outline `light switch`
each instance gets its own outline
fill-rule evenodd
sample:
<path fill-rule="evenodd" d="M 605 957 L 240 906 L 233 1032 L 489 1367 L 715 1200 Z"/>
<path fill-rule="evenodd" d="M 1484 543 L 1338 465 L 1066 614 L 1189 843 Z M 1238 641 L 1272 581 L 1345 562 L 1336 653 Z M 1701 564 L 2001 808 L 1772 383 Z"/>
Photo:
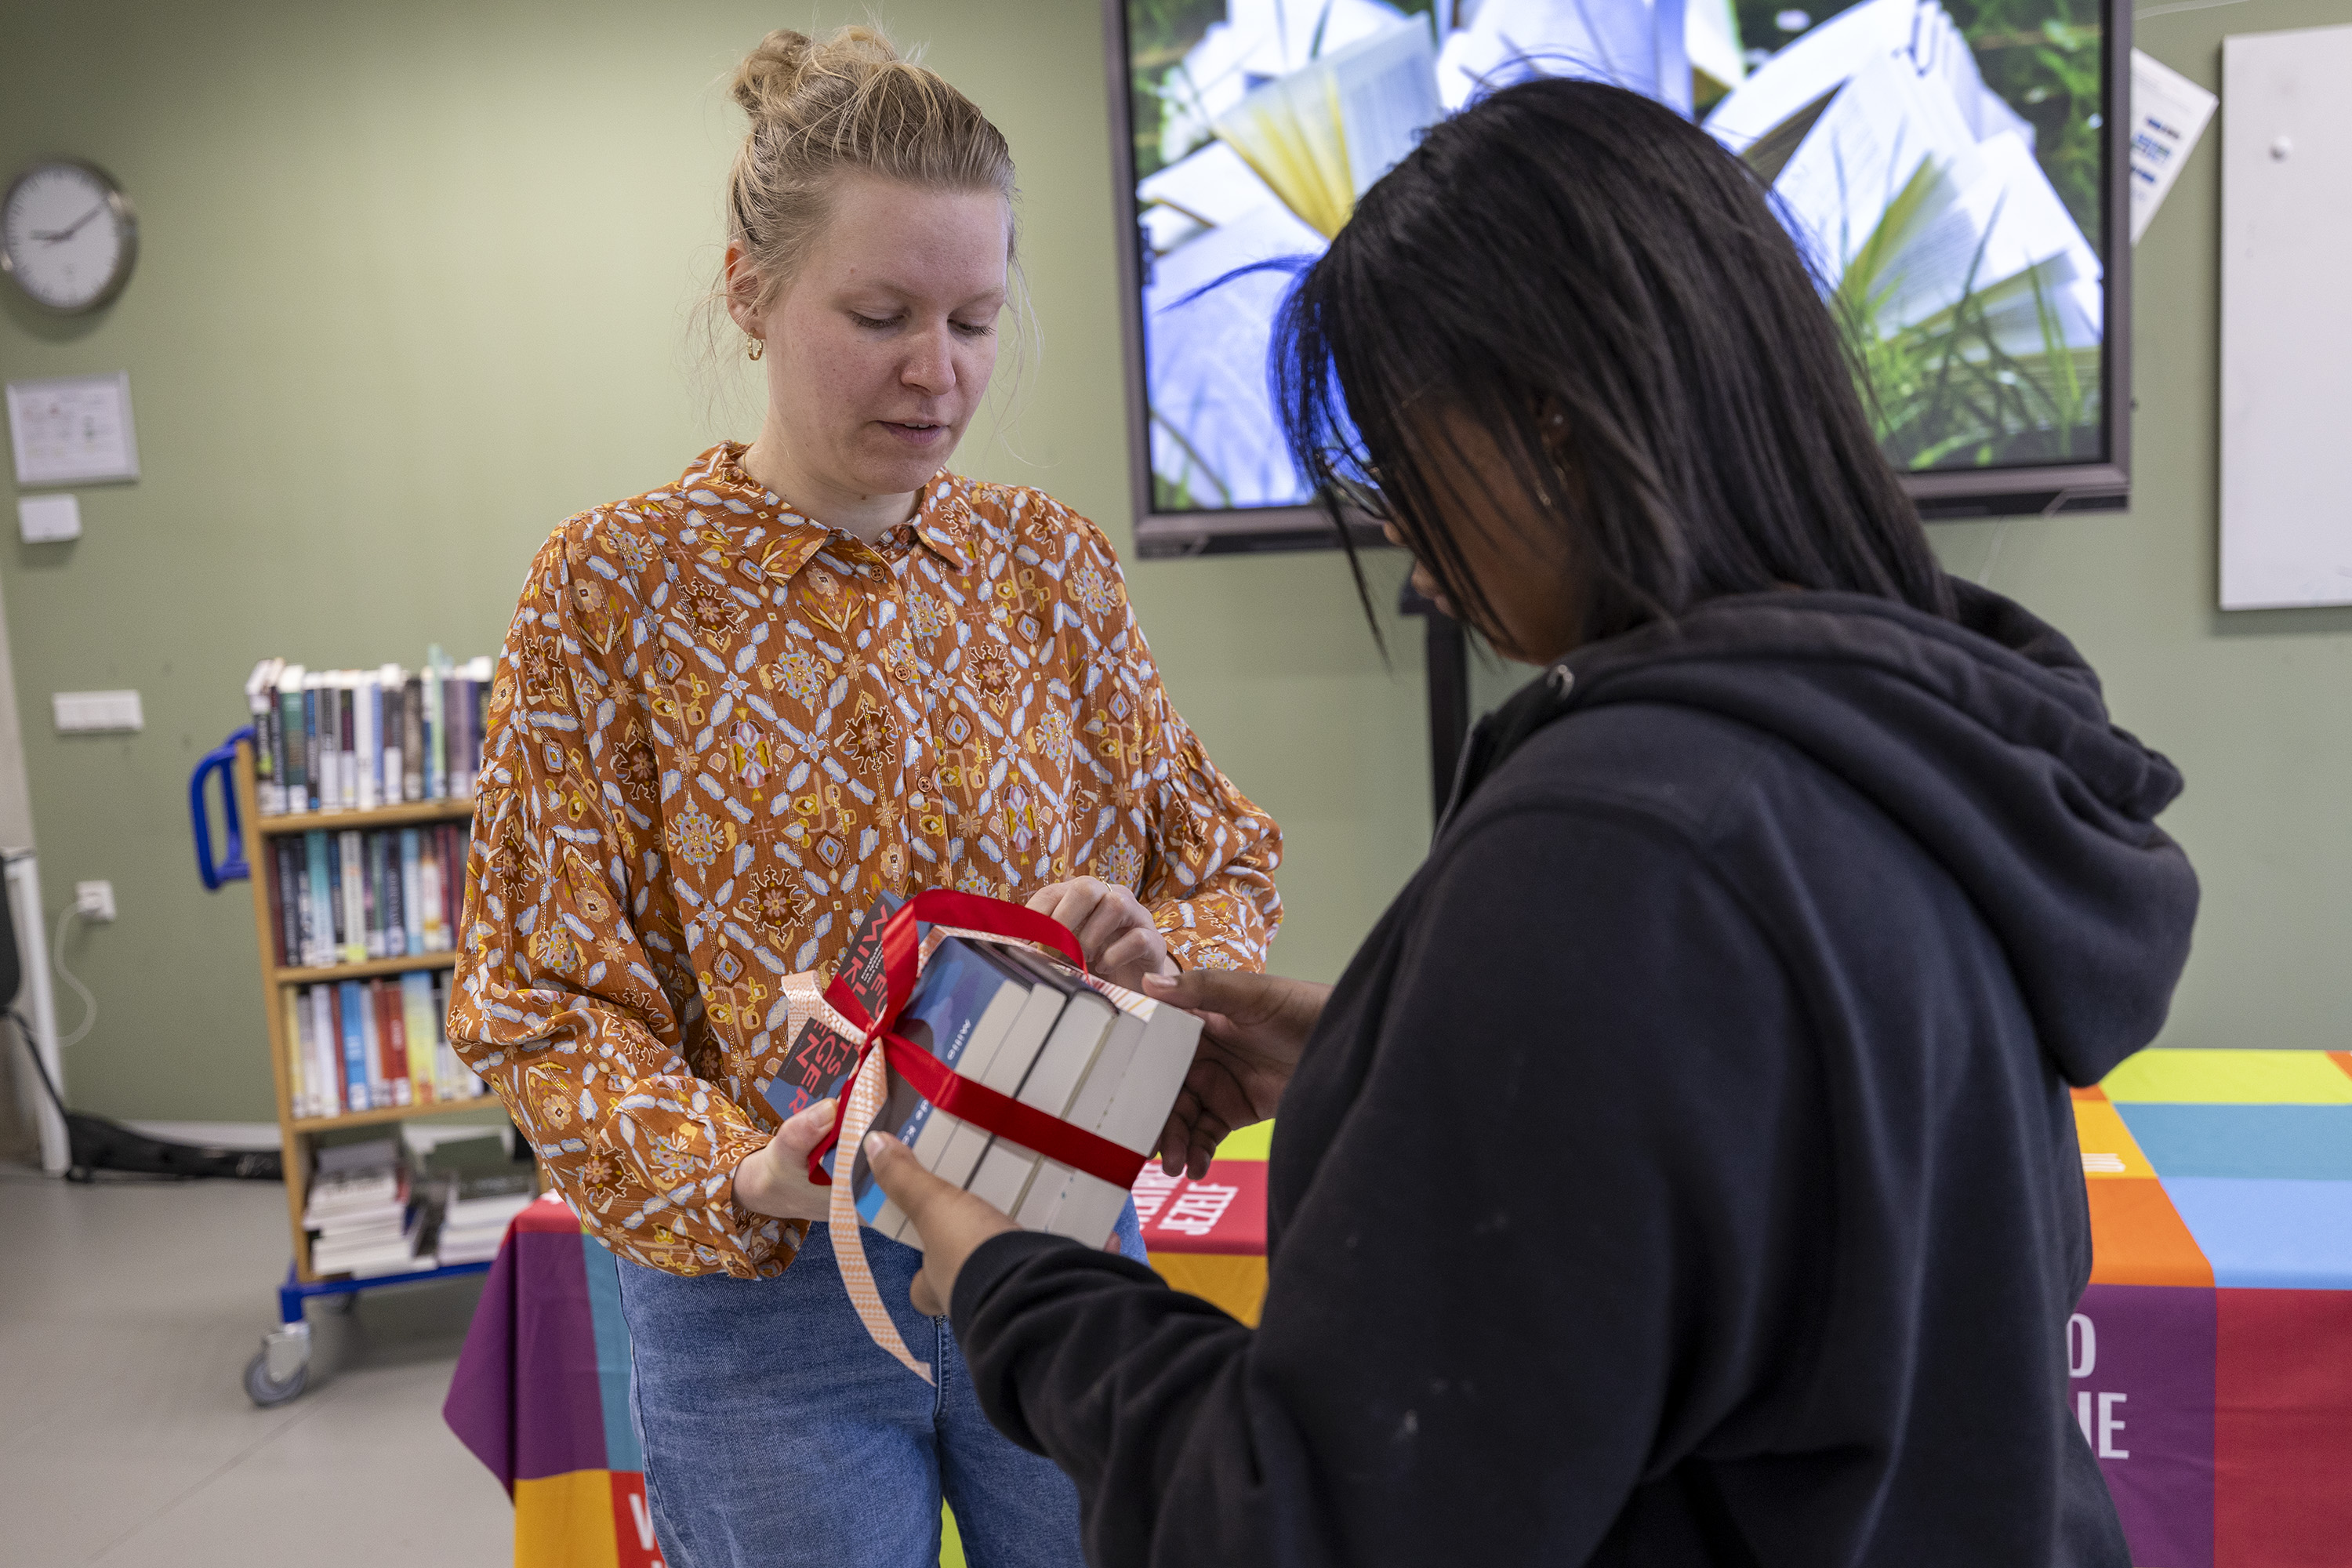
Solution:
<path fill-rule="evenodd" d="M 17 501 L 22 540 L 28 544 L 69 541 L 81 537 L 82 530 L 77 497 L 71 492 L 22 497 Z"/>
<path fill-rule="evenodd" d="M 52 693 L 56 729 L 61 732 L 135 732 L 144 728 L 141 695 L 136 689 Z"/>

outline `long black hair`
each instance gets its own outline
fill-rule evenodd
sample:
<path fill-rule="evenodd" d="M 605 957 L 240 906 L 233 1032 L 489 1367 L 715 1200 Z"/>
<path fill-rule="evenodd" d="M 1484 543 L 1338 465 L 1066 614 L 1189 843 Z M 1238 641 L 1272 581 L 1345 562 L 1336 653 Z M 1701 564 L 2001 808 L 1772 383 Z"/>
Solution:
<path fill-rule="evenodd" d="M 1788 586 L 1865 592 L 1949 616 L 1953 600 L 1915 510 L 1872 435 L 1845 346 L 1807 263 L 1748 166 L 1693 124 L 1641 95 L 1595 82 L 1552 79 L 1499 89 L 1431 129 L 1416 149 L 1364 195 L 1352 218 L 1295 288 L 1277 321 L 1271 374 L 1295 461 L 1326 496 L 1370 482 L 1460 614 L 1491 637 L 1498 628 L 1458 545 L 1461 502 L 1433 474 L 1474 469 L 1490 512 L 1508 487 L 1535 499 L 1553 538 L 1521 542 L 1572 563 L 1582 636 L 1603 637 L 1717 595 Z M 1469 462 L 1455 433 L 1465 427 L 1490 437 L 1507 472 Z"/>

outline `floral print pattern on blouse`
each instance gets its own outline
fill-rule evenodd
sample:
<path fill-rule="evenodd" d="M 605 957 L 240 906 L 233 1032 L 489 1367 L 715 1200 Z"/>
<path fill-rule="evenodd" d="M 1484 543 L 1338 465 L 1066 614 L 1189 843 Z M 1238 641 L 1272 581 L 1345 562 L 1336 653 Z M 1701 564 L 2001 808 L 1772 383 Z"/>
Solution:
<path fill-rule="evenodd" d="M 924 489 L 917 516 L 871 546 L 799 516 L 740 470 L 737 444 L 708 451 L 675 484 L 571 518 L 538 552 L 497 667 L 475 813 L 450 1039 L 497 1091 L 575 1210 L 622 1257 L 675 1273 L 772 1277 L 787 1266 L 807 1227 L 748 1213 L 732 1202 L 732 1171 L 777 1125 L 763 1095 L 814 994 L 877 894 L 947 887 L 1021 901 L 1048 883 L 1087 874 L 1134 889 L 1183 964 L 1260 969 L 1278 920 L 1279 829 L 1216 769 L 1166 697 L 1104 533 L 1040 492 L 940 474 Z"/>

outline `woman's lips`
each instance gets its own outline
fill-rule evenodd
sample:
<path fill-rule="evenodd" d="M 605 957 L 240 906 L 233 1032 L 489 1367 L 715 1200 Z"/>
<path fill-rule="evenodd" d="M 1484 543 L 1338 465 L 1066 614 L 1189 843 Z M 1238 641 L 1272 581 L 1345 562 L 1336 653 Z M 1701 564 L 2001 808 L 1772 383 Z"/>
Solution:
<path fill-rule="evenodd" d="M 894 440 L 904 445 L 919 448 L 935 444 L 950 434 L 948 425 L 908 422 L 877 421 Z"/>

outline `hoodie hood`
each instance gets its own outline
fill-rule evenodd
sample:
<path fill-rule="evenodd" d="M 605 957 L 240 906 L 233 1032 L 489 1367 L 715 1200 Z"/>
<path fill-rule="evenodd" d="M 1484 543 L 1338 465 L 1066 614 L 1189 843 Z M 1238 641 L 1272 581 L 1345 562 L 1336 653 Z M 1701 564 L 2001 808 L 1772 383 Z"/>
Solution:
<path fill-rule="evenodd" d="M 1951 622 L 1889 600 L 1837 592 L 1777 593 L 1713 599 L 1683 616 L 1579 649 L 1483 726 L 1468 756 L 1455 802 L 1532 731 L 1576 709 L 1615 703 L 1665 703 L 1704 710 L 1776 735 L 1871 800 L 1948 869 L 2001 942 L 2044 1048 L 2070 1084 L 2087 1087 L 2157 1034 L 2188 954 L 2198 887 L 2185 854 L 2153 821 L 2183 787 L 2170 762 L 2109 721 L 2096 675 L 2063 636 L 1999 594 L 1954 579 L 1959 616 Z"/>

